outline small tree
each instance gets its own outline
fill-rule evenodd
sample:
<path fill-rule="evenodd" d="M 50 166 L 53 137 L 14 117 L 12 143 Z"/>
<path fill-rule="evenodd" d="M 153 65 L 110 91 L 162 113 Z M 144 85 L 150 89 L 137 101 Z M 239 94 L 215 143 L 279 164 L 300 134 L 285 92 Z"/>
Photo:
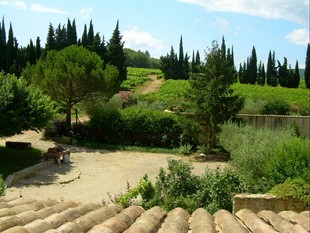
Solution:
<path fill-rule="evenodd" d="M 60 51 L 49 51 L 45 59 L 39 60 L 36 65 L 31 67 L 29 66 L 24 70 L 23 75 L 30 81 L 38 85 L 49 95 L 63 107 L 66 109 L 66 120 L 67 126 L 71 126 L 71 111 L 74 105 L 90 98 L 95 94 L 99 92 L 102 94 L 114 94 L 116 91 L 118 73 L 116 67 L 108 64 L 105 70 L 102 69 L 103 62 L 98 55 L 81 46 L 72 45 Z"/>
<path fill-rule="evenodd" d="M 214 41 L 211 48 L 206 54 L 206 65 L 201 67 L 201 73 L 197 74 L 193 74 L 190 80 L 191 88 L 189 99 L 192 107 L 191 111 L 195 119 L 201 125 L 201 130 L 200 143 L 206 145 L 208 149 L 207 153 L 210 153 L 212 148 L 216 146 L 218 142 L 218 135 L 221 129 L 221 125 L 236 115 L 240 111 L 243 106 L 244 100 L 239 95 L 234 95 L 231 86 L 235 81 L 236 77 L 234 69 L 226 59 L 222 57 L 220 49 L 216 41 Z"/>
<path fill-rule="evenodd" d="M 19 133 L 24 130 L 39 130 L 45 126 L 52 118 L 54 114 L 54 105 L 50 98 L 37 89 L 30 85 L 22 78 L 18 78 L 13 75 L 0 73 L 0 137 L 9 136 Z"/>

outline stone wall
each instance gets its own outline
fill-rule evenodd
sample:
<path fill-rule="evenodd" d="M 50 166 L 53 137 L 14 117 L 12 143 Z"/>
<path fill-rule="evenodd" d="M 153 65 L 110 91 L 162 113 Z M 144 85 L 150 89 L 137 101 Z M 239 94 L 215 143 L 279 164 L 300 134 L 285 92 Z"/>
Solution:
<path fill-rule="evenodd" d="M 284 127 L 291 124 L 296 124 L 298 127 L 301 135 L 310 139 L 310 116 L 302 116 L 280 115 L 266 115 L 244 114 L 238 114 L 237 117 L 244 120 L 246 122 L 258 128 L 266 127 L 272 129 Z"/>
<path fill-rule="evenodd" d="M 242 209 L 249 209 L 256 213 L 257 213 L 262 210 L 270 210 L 276 213 L 278 213 L 282 211 L 288 211 L 288 210 L 297 212 L 298 213 L 307 210 L 306 206 L 301 202 L 296 200 L 288 200 L 281 198 L 276 197 L 272 195 L 262 194 L 238 194 L 233 197 L 233 213 L 235 213 Z"/>

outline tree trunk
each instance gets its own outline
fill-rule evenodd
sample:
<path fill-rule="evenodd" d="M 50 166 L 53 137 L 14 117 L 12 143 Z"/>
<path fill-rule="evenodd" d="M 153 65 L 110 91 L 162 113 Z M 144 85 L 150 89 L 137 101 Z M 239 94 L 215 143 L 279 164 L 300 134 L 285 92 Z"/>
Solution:
<path fill-rule="evenodd" d="M 66 125 L 69 129 L 71 126 L 71 112 L 72 108 L 70 103 L 67 103 L 66 110 Z"/>

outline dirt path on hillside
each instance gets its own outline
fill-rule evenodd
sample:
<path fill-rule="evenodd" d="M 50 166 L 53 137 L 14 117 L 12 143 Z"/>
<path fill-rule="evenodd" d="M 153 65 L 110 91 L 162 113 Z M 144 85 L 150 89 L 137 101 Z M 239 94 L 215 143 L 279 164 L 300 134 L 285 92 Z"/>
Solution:
<path fill-rule="evenodd" d="M 110 199 L 108 193 L 112 195 L 126 192 L 127 182 L 133 187 L 138 183 L 140 178 L 146 174 L 154 181 L 159 172 L 160 167 L 167 168 L 167 159 L 179 159 L 187 161 L 191 161 L 191 158 L 168 154 L 118 151 L 94 150 L 65 145 L 62 146 L 71 150 L 71 163 L 58 165 L 54 164 L 49 167 L 26 179 L 21 180 L 11 187 L 6 189 L 5 195 L 10 196 L 20 196 L 39 199 L 45 199 L 52 198 L 60 201 L 71 200 L 83 203 L 93 202 L 100 203 L 104 200 L 108 203 Z M 32 131 L 28 131 L 22 134 L 14 136 L 10 138 L 0 140 L 0 145 L 5 145 L 5 140 L 31 142 L 33 147 L 46 151 L 48 148 L 57 145 L 52 141 L 48 141 L 42 140 L 42 133 L 37 133 Z M 193 172 L 196 174 L 203 174 L 206 168 L 214 169 L 218 167 L 222 168 L 228 165 L 224 162 L 192 162 L 194 168 Z"/>
<path fill-rule="evenodd" d="M 149 76 L 151 80 L 147 83 L 148 84 L 144 86 L 139 89 L 138 92 L 143 95 L 150 93 L 155 92 L 160 88 L 163 83 L 163 79 L 157 79 L 157 75 L 149 75 Z"/>

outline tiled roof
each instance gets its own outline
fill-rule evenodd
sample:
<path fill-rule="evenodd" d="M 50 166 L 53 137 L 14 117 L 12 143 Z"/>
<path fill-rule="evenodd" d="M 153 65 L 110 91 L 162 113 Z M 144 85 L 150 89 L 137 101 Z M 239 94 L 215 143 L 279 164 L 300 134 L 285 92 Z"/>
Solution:
<path fill-rule="evenodd" d="M 158 206 L 145 211 L 142 207 L 136 206 L 125 208 L 115 205 L 103 206 L 99 204 L 80 204 L 73 202 L 60 202 L 53 200 L 40 201 L 26 198 L 13 198 L 4 196 L 0 198 L 0 232 L 9 233 L 38 233 L 42 232 L 49 233 L 80 233 L 84 232 L 95 233 L 163 233 L 214 233 L 218 232 L 241 233 L 245 232 L 266 233 L 279 232 L 298 233 L 309 232 L 310 212 L 306 211 L 299 213 L 288 211 L 277 213 L 265 210 L 255 213 L 247 209 L 243 209 L 239 211 L 234 215 L 225 210 L 220 210 L 212 215 L 202 208 L 198 209 L 191 214 L 181 208 L 176 208 L 168 212 Z"/>

